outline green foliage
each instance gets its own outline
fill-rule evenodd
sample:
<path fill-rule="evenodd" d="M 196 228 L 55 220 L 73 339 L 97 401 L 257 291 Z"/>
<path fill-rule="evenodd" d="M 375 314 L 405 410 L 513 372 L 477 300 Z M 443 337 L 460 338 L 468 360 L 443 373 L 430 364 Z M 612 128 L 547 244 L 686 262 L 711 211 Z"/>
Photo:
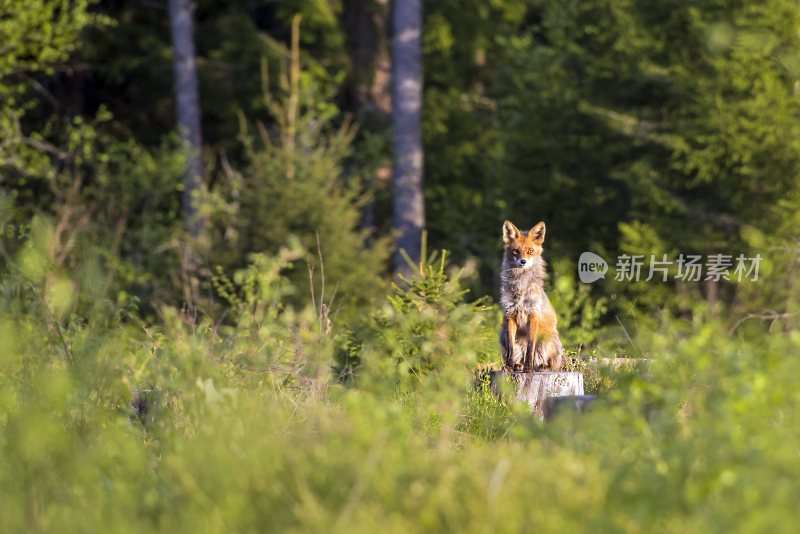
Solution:
<path fill-rule="evenodd" d="M 57 63 L 64 60 L 77 48 L 80 32 L 89 25 L 98 21 L 97 17 L 89 13 L 88 8 L 95 1 L 85 0 L 74 2 L 66 2 L 59 0 L 4 0 L 0 8 L 3 15 L 0 24 L 0 35 L 7 44 L 0 59 L 0 76 L 5 77 L 23 72 L 30 73 L 45 70 L 52 70 Z"/>
<path fill-rule="evenodd" d="M 4 2 L 0 34 L 8 44 L 0 55 L 0 131 L 4 140 L 0 145 L 1 182 L 0 221 L 3 226 L 0 250 L 6 260 L 18 257 L 20 269 L 8 273 L 17 277 L 6 289 L 13 292 L 26 285 L 63 303 L 64 313 L 75 311 L 86 317 L 94 306 L 108 298 L 129 304 L 145 300 L 144 311 L 152 311 L 151 300 L 163 299 L 174 290 L 164 280 L 175 270 L 177 255 L 163 253 L 175 236 L 179 210 L 179 183 L 183 162 L 172 139 L 167 136 L 159 148 L 147 149 L 132 139 L 120 140 L 119 124 L 102 104 L 92 115 L 65 116 L 43 113 L 55 100 L 44 79 L 69 71 L 86 29 L 109 27 L 114 21 L 88 11 L 92 2 L 37 1 L 32 3 Z M 65 282 L 65 273 L 70 271 L 72 282 Z M 73 293 L 78 296 L 74 301 L 64 296 Z"/>
<path fill-rule="evenodd" d="M 445 252 L 434 253 L 417 267 L 417 272 L 411 280 L 402 280 L 403 287 L 396 284 L 386 303 L 378 308 L 363 324 L 359 324 L 347 334 L 344 349 L 339 356 L 339 368 L 343 376 L 358 374 L 366 383 L 394 384 L 402 390 L 415 387 L 428 382 L 437 383 L 445 389 L 459 384 L 449 383 L 450 378 L 464 372 L 477 363 L 485 363 L 496 359 L 498 318 L 494 310 L 481 300 L 468 303 L 464 301 L 466 292 L 458 282 L 464 272 L 446 273 Z"/>
<path fill-rule="evenodd" d="M 36 107 L 38 100 L 36 93 L 43 89 L 34 78 L 38 74 L 52 75 L 79 45 L 79 36 L 84 29 L 93 24 L 100 24 L 110 22 L 88 12 L 91 0 L 68 2 L 60 0 L 3 0 L 0 4 L 0 40 L 4 43 L 0 57 L 0 139 L 0 168 L 5 174 L 10 172 L 28 174 L 42 172 L 47 160 L 41 149 L 44 144 L 41 135 L 24 127 L 23 120 Z"/>
<path fill-rule="evenodd" d="M 499 225 L 506 218 L 532 224 L 541 219 L 548 221 L 547 257 L 575 260 L 583 250 L 603 251 L 611 259 L 637 245 L 646 245 L 647 253 L 751 253 L 741 236 L 747 227 L 769 234 L 792 214 L 772 207 L 797 187 L 798 165 L 796 80 L 800 43 L 795 28 L 800 12 L 792 2 L 675 4 L 668 2 L 543 2 L 520 0 L 486 3 L 465 1 L 439 2 L 430 8 L 426 30 L 426 195 L 433 244 L 446 243 L 457 258 L 480 257 L 483 288 L 496 280 Z M 702 284 L 651 283 L 644 285 L 596 283 L 608 299 L 603 322 L 613 326 L 618 315 L 654 326 L 661 311 L 693 315 L 705 294 Z M 748 308 L 748 299 L 735 296 L 743 288 L 722 283 L 717 312 L 725 308 L 736 316 Z"/>
<path fill-rule="evenodd" d="M 459 429 L 477 438 L 489 441 L 495 441 L 504 437 L 515 422 L 514 406 L 510 405 L 505 399 L 492 390 L 490 373 L 484 370 L 478 373 L 474 388 L 468 393 L 465 413 L 463 414 Z"/>
<path fill-rule="evenodd" d="M 181 228 L 179 187 L 183 161 L 175 147 L 168 23 L 161 5 L 57 0 L 0 1 L 0 531 L 490 531 L 793 531 L 798 490 L 799 288 L 797 280 L 800 155 L 797 94 L 800 8 L 788 0 L 700 3 L 633 1 L 446 0 L 426 3 L 424 36 L 426 205 L 432 244 L 450 249 L 464 273 L 447 268 L 444 253 L 427 258 L 413 278 L 386 289 L 388 209 L 370 194 L 385 186 L 388 150 L 386 126 L 363 124 L 357 138 L 345 73 L 358 61 L 345 33 L 383 12 L 372 2 L 199 2 L 196 13 L 208 187 L 201 195 L 209 233 L 189 247 Z M 564 414 L 548 425 L 493 394 L 487 372 L 500 361 L 497 339 L 500 311 L 484 296 L 496 284 L 501 221 L 507 218 L 526 224 L 547 220 L 546 257 L 552 266 L 550 294 L 569 353 L 565 369 L 584 373 L 586 391 L 603 397 L 587 414 Z M 700 284 L 616 283 L 610 278 L 588 287 L 575 280 L 575 257 L 586 249 L 613 260 L 614 254 L 739 253 L 763 256 L 758 282 L 722 282 L 714 304 Z M 289 24 L 303 14 L 301 64 L 290 62 Z M 647 360 L 639 363 L 605 365 L 601 357 L 619 353 Z"/>
<path fill-rule="evenodd" d="M 608 308 L 608 299 L 602 296 L 596 297 L 592 295 L 591 286 L 579 282 L 576 278 L 577 267 L 564 259 L 554 263 L 553 270 L 557 273 L 549 297 L 555 308 L 559 323 L 559 328 L 562 333 L 562 341 L 565 345 L 580 344 L 589 345 L 594 343 L 601 334 L 601 322 Z"/>
<path fill-rule="evenodd" d="M 483 338 L 449 322 L 479 327 L 487 311 L 460 301 L 461 290 L 445 276 L 442 262 L 427 266 L 406 291 L 396 289 L 382 314 L 380 336 L 364 339 L 363 363 L 371 379 L 342 387 L 332 380 L 333 344 L 317 327 L 317 309 L 291 307 L 286 299 L 290 286 L 280 272 L 302 252 L 294 249 L 275 257 L 260 256 L 230 278 L 219 276 L 220 292 L 232 300 L 233 325 L 218 329 L 208 320 L 188 321 L 177 311 L 163 310 L 161 326 L 136 326 L 92 316 L 85 322 L 66 316 L 41 314 L 39 305 L 10 312 L 8 300 L 0 314 L 0 488 L 2 530 L 257 529 L 437 531 L 444 530 L 525 530 L 533 523 L 549 530 L 653 531 L 735 529 L 788 531 L 796 498 L 798 361 L 787 356 L 800 348 L 799 336 L 766 336 L 753 343 L 726 336 L 717 324 L 694 329 L 673 322 L 662 325 L 669 334 L 642 335 L 639 339 L 651 362 L 605 393 L 606 401 L 578 419 L 566 413 L 547 426 L 495 398 L 485 377 L 458 393 L 459 403 L 442 400 L 442 385 L 469 382 L 468 357 L 454 365 L 442 360 L 404 391 L 395 390 L 399 374 L 411 374 L 398 349 L 422 360 L 412 346 L 434 339 L 424 350 L 458 359 L 460 350 L 481 348 Z M 133 390 L 148 388 L 148 412 L 133 418 L 129 404 Z M 417 337 L 415 327 L 433 328 L 448 326 L 447 338 Z M 14 298 L 34 303 L 36 292 L 24 291 Z"/>
<path fill-rule="evenodd" d="M 563 372 L 578 372 L 583 375 L 584 383 L 584 390 L 586 394 L 602 395 L 617 389 L 623 389 L 633 376 L 646 370 L 647 360 L 640 359 L 616 358 L 599 358 L 597 353 L 583 354 L 578 350 L 567 351 Z"/>
<path fill-rule="evenodd" d="M 591 291 L 560 281 L 582 250 L 602 251 L 607 258 L 634 250 L 657 253 L 758 253 L 748 235 L 767 235 L 769 246 L 791 248 L 797 202 L 782 197 L 797 187 L 798 156 L 795 89 L 800 45 L 793 27 L 800 15 L 795 4 L 782 0 L 753 5 L 702 3 L 696 6 L 620 1 L 567 2 L 446 0 L 426 6 L 423 45 L 425 68 L 424 125 L 427 223 L 432 244 L 451 250 L 457 262 L 476 261 L 478 276 L 469 283 L 477 296 L 496 289 L 499 223 L 506 218 L 532 223 L 541 218 L 548 222 L 547 254 L 556 276 L 554 300 L 569 342 L 599 345 L 638 324 L 654 328 L 662 311 L 685 316 L 728 313 L 732 327 L 743 317 L 794 314 L 793 299 L 780 299 L 786 280 L 763 281 L 758 288 L 721 283 L 717 303 L 710 312 L 702 304 L 707 295 L 703 284 L 597 284 Z M 373 2 L 223 3 L 207 0 L 197 4 L 197 36 L 210 200 L 209 215 L 219 231 L 204 244 L 202 279 L 219 264 L 231 271 L 243 266 L 249 253 L 276 252 L 294 233 L 302 242 L 321 288 L 317 233 L 331 289 L 339 283 L 343 319 L 380 293 L 388 249 L 387 133 L 384 124 L 350 125 L 349 111 L 364 117 L 344 73 L 363 63 L 345 28 L 370 33 L 381 12 Z M 1 33 L 11 45 L 1 59 L 7 137 L 0 160 L 18 204 L 33 212 L 53 204 L 49 195 L 40 195 L 41 182 L 59 174 L 86 187 L 104 155 L 145 160 L 142 180 L 135 165 L 110 166 L 110 189 L 102 201 L 115 216 L 96 225 L 100 229 L 123 227 L 124 290 L 147 303 L 187 294 L 176 237 L 177 191 L 170 187 L 178 161 L 167 140 L 173 128 L 169 29 L 160 7 L 37 0 L 34 10 L 7 3 Z M 290 25 L 296 14 L 302 15 L 299 88 L 291 88 Z M 69 138 L 80 129 L 83 146 L 99 145 L 74 176 Z M 292 282 L 298 286 L 307 273 L 299 262 Z M 297 100 L 294 120 L 287 101 L 294 90 Z M 169 250 L 169 254 L 144 254 L 140 251 Z M 310 298 L 310 291 L 298 291 L 297 299 Z M 159 182 L 157 167 L 167 168 Z"/>
<path fill-rule="evenodd" d="M 259 254 L 253 255 L 248 266 L 235 272 L 232 281 L 221 272 L 213 280 L 215 290 L 229 302 L 231 312 L 235 320 L 231 326 L 221 326 L 219 331 L 226 340 L 216 351 L 224 373 L 232 381 L 243 381 L 242 385 L 261 384 L 267 375 L 286 386 L 302 386 L 312 379 L 327 381 L 332 348 L 325 323 L 329 316 L 322 314 L 322 309 L 306 305 L 295 310 L 289 302 L 296 289 L 283 274 L 290 268 L 293 262 L 303 257 L 303 250 L 296 242 L 293 248 L 281 250 L 275 258 Z"/>
<path fill-rule="evenodd" d="M 64 269 L 88 278 L 107 277 L 102 296 L 122 294 L 147 302 L 146 311 L 151 311 L 150 299 L 169 299 L 174 290 L 169 276 L 174 273 L 178 262 L 173 241 L 180 229 L 179 185 L 183 162 L 175 143 L 166 141 L 160 149 L 148 150 L 134 142 L 122 142 L 108 131 L 114 128 L 112 118 L 103 109 L 90 123 L 76 117 L 53 136 L 53 147 L 58 147 L 56 158 L 39 152 L 41 166 L 35 175 L 11 172 L 6 175 L 4 195 L 5 201 L 0 207 L 0 222 L 4 224 L 5 234 L 0 240 L 0 249 L 6 257 L 14 256 L 26 241 L 28 229 L 39 224 L 48 225 L 47 237 L 37 236 L 37 259 L 43 272 Z"/>
<path fill-rule="evenodd" d="M 382 286 L 381 277 L 389 252 L 387 240 L 379 238 L 367 247 L 368 231 L 359 228 L 360 209 L 366 199 L 359 190 L 359 177 L 354 174 L 344 179 L 343 163 L 350 154 L 353 131 L 347 124 L 337 129 L 332 123 L 339 111 L 320 96 L 320 89 L 311 76 L 298 71 L 299 86 L 272 100 L 268 94 L 270 112 L 280 128 L 270 133 L 262 123 L 256 123 L 257 135 L 249 132 L 243 117 L 241 139 L 246 157 L 246 165 L 241 173 L 229 169 L 224 181 L 213 192 L 211 208 L 217 233 L 213 240 L 213 257 L 208 260 L 225 266 L 236 265 L 243 251 L 273 252 L 295 237 L 309 253 L 305 258 L 308 266 L 294 270 L 291 276 L 294 286 L 300 290 L 299 297 L 306 300 L 318 298 L 329 306 L 334 295 L 346 305 L 363 304 L 375 296 Z"/>

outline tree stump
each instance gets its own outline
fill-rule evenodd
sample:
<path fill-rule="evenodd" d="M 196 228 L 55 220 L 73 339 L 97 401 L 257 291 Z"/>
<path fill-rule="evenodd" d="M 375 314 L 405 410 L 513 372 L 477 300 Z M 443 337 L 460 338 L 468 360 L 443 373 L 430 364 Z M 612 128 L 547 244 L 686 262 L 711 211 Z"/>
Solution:
<path fill-rule="evenodd" d="M 553 397 L 579 395 L 584 395 L 584 389 L 583 374 L 576 372 L 535 372 L 531 373 L 498 371 L 492 371 L 491 376 L 491 383 L 492 389 L 497 395 L 501 395 L 505 389 L 502 384 L 510 382 L 514 392 L 512 396 L 514 400 L 527 403 L 530 408 L 540 419 L 544 418 L 546 398 Z"/>

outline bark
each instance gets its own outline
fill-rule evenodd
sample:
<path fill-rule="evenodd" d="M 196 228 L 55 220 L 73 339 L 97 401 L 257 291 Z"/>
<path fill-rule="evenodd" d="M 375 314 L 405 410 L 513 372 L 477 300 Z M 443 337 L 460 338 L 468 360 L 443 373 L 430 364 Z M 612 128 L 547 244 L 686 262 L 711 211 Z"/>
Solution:
<path fill-rule="evenodd" d="M 200 109 L 195 46 L 193 37 L 194 31 L 194 16 L 195 4 L 190 0 L 169 0 L 169 12 L 173 49 L 174 86 L 178 129 L 187 151 L 186 167 L 183 180 L 183 194 L 182 199 L 184 224 L 188 232 L 195 238 L 199 236 L 202 224 L 198 217 L 195 196 L 201 186 L 203 173 L 202 152 L 201 113 Z"/>
<path fill-rule="evenodd" d="M 584 389 L 583 374 L 576 372 L 545 372 L 523 373 L 518 372 L 510 373 L 503 371 L 493 371 L 491 375 L 492 390 L 497 394 L 503 394 L 507 387 L 511 387 L 513 400 L 527 403 L 533 413 L 544 419 L 545 413 L 545 403 L 549 397 L 557 397 L 579 395 L 584 395 Z"/>
<path fill-rule="evenodd" d="M 704 281 L 705 286 L 706 290 L 706 297 L 709 313 L 712 317 L 715 315 L 714 310 L 714 306 L 718 300 L 719 288 L 719 283 L 709 279 Z"/>
<path fill-rule="evenodd" d="M 398 0 L 394 2 L 393 25 L 393 74 L 392 78 L 393 98 L 392 114 L 394 140 L 393 144 L 394 158 L 392 183 L 393 215 L 393 228 L 397 234 L 396 243 L 397 251 L 404 249 L 414 263 L 420 263 L 421 233 L 424 227 L 423 170 L 423 154 L 421 142 L 422 74 L 421 56 L 422 0 Z M 411 270 L 400 254 L 396 254 L 393 263 L 395 273 L 407 273 Z"/>
<path fill-rule="evenodd" d="M 344 18 L 350 61 L 349 80 L 347 88 L 349 101 L 354 110 L 357 122 L 369 130 L 388 130 L 392 111 L 391 67 L 392 69 L 390 35 L 391 13 L 389 0 L 345 0 L 343 4 Z M 374 195 L 370 195 L 370 200 L 363 205 L 360 226 L 368 230 L 364 243 L 371 247 L 373 234 L 378 223 L 376 219 L 376 206 Z M 364 183 L 366 190 L 375 193 L 386 186 L 391 178 L 391 161 L 387 159 L 376 168 L 373 176 Z"/>
<path fill-rule="evenodd" d="M 389 33 L 389 0 L 344 0 L 344 24 L 346 29 L 350 59 L 350 92 L 357 118 L 360 122 L 377 119 L 381 122 L 388 122 L 391 114 L 391 63 Z"/>

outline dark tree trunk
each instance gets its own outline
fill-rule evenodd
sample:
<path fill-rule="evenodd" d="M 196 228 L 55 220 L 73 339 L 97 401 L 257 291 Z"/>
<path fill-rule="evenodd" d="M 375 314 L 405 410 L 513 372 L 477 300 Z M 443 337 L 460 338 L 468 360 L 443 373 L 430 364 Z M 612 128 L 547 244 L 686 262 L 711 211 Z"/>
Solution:
<path fill-rule="evenodd" d="M 388 123 L 391 112 L 391 61 L 389 35 L 389 0 L 344 0 L 344 25 L 347 35 L 348 49 L 351 60 L 349 87 L 350 96 L 359 123 L 377 121 Z"/>
<path fill-rule="evenodd" d="M 174 86 L 175 92 L 177 123 L 180 134 L 187 151 L 186 167 L 183 180 L 183 195 L 182 199 L 184 223 L 186 229 L 194 237 L 198 237 L 202 226 L 201 222 L 198 218 L 194 197 L 201 185 L 203 172 L 202 157 L 201 111 L 200 110 L 195 47 L 193 38 L 194 30 L 194 12 L 195 6 L 192 0 L 169 0 L 169 11 L 173 48 Z"/>
<path fill-rule="evenodd" d="M 397 233 L 396 248 L 405 250 L 413 262 L 418 263 L 420 259 L 421 232 L 424 227 L 423 170 L 423 154 L 421 142 L 422 70 L 421 59 L 422 9 L 422 0 L 395 0 L 393 8 L 393 75 L 392 79 L 393 97 L 392 111 L 394 142 L 394 159 L 392 183 L 393 213 L 393 228 Z M 407 273 L 410 269 L 401 256 L 396 253 L 393 265 L 395 273 Z"/>
<path fill-rule="evenodd" d="M 349 100 L 358 122 L 370 130 L 389 128 L 392 109 L 391 72 L 392 65 L 390 39 L 391 12 L 389 0 L 345 0 L 343 4 L 343 20 L 346 31 L 350 64 L 349 80 L 347 88 Z M 364 185 L 367 191 L 375 193 L 391 178 L 391 161 L 387 159 L 376 168 L 372 177 L 366 177 Z M 369 231 L 366 241 L 367 246 L 371 244 L 373 233 L 377 224 L 375 198 L 373 197 L 362 208 L 361 226 Z"/>

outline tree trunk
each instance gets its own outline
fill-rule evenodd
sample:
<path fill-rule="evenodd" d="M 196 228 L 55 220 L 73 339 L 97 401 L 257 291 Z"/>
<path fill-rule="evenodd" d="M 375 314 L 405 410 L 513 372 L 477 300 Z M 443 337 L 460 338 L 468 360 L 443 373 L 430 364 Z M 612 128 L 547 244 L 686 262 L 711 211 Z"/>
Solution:
<path fill-rule="evenodd" d="M 391 61 L 389 35 L 390 13 L 389 0 L 345 0 L 343 6 L 345 27 L 350 58 L 350 67 L 348 88 L 357 120 L 361 123 L 378 120 L 382 123 L 388 123 L 392 110 L 391 93 Z"/>
<path fill-rule="evenodd" d="M 391 67 L 392 68 L 390 35 L 391 13 L 389 0 L 345 0 L 343 4 L 343 19 L 347 37 L 348 51 L 350 58 L 350 69 L 347 87 L 348 97 L 358 123 L 369 131 L 388 129 L 391 117 L 392 105 Z M 360 225 L 368 231 L 365 241 L 366 246 L 371 246 L 375 230 L 379 223 L 376 219 L 376 205 L 375 196 L 378 190 L 386 186 L 392 175 L 391 161 L 387 159 L 377 166 L 372 177 L 365 176 L 364 190 L 372 193 L 362 209 Z"/>
<path fill-rule="evenodd" d="M 393 229 L 397 232 L 396 245 L 397 251 L 404 249 L 414 263 L 420 263 L 421 232 L 424 227 L 424 203 L 422 187 L 423 175 L 423 154 L 421 142 L 422 73 L 421 59 L 422 0 L 395 0 L 393 8 L 393 74 L 392 78 L 393 98 L 392 112 L 394 140 L 393 144 L 394 158 L 392 183 L 393 213 Z M 395 254 L 393 264 L 395 273 L 407 273 L 411 270 L 400 254 Z"/>
<path fill-rule="evenodd" d="M 544 418 L 546 400 L 550 397 L 584 395 L 584 389 L 583 374 L 576 372 L 545 372 L 523 373 L 519 372 L 509 373 L 505 371 L 492 371 L 491 376 L 491 383 L 493 391 L 497 394 L 503 394 L 508 384 L 513 390 L 512 399 L 527 403 L 532 411 L 541 418 Z"/>
<path fill-rule="evenodd" d="M 191 0 L 169 0 L 169 11 L 173 48 L 174 85 L 176 105 L 177 125 L 186 150 L 186 167 L 183 180 L 183 194 L 182 198 L 184 225 L 188 232 L 195 238 L 199 236 L 202 224 L 198 217 L 194 198 L 201 185 L 203 172 L 202 153 L 201 114 L 200 110 L 195 47 L 193 38 L 194 28 L 194 12 L 195 6 Z"/>

